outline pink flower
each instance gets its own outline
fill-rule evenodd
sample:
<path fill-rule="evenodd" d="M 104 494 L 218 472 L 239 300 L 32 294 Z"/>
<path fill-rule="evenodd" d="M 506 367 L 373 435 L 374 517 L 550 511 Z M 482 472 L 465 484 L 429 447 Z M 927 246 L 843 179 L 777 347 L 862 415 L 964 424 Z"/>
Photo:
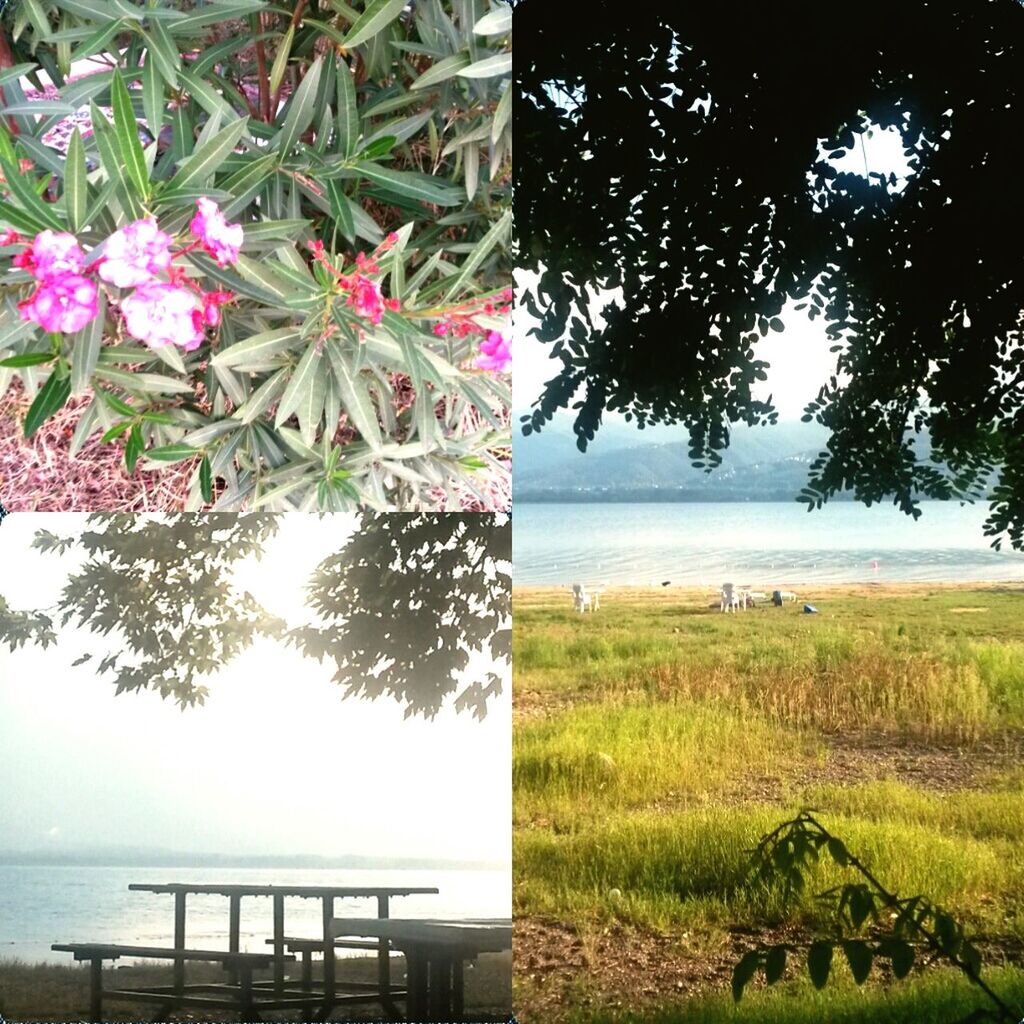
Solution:
<path fill-rule="evenodd" d="M 379 324 L 382 318 L 385 306 L 379 286 L 361 275 L 356 275 L 350 287 L 350 303 L 354 305 L 357 315 L 367 318 L 374 324 Z"/>
<path fill-rule="evenodd" d="M 94 281 L 76 274 L 66 273 L 60 279 L 44 280 L 29 298 L 18 305 L 22 319 L 35 322 L 49 332 L 58 333 L 73 333 L 79 331 L 98 315 L 98 290 Z"/>
<path fill-rule="evenodd" d="M 121 302 L 121 310 L 128 332 L 151 348 L 172 344 L 178 345 L 188 351 L 196 348 L 203 342 L 202 315 L 196 295 L 186 287 L 154 281 L 150 281 L 141 285 Z"/>
<path fill-rule="evenodd" d="M 486 339 L 480 343 L 480 354 L 474 364 L 477 368 L 497 373 L 505 373 L 511 369 L 511 361 L 510 341 L 497 331 L 490 331 Z"/>
<path fill-rule="evenodd" d="M 120 288 L 134 287 L 151 281 L 156 273 L 169 269 L 172 257 L 170 252 L 171 236 L 160 230 L 153 219 L 142 219 L 133 222 L 118 230 L 107 239 L 98 272 L 103 280 Z"/>
<path fill-rule="evenodd" d="M 28 270 L 39 280 L 45 282 L 80 273 L 85 265 L 86 256 L 73 235 L 65 232 L 57 232 L 47 229 L 38 233 L 30 245 L 13 259 L 14 266 Z"/>
<path fill-rule="evenodd" d="M 221 319 L 220 306 L 235 299 L 234 293 L 223 291 L 203 293 L 203 308 L 201 318 L 203 325 L 214 327 L 219 326 Z"/>
<path fill-rule="evenodd" d="M 221 265 L 232 263 L 237 260 L 244 236 L 241 224 L 228 224 L 218 206 L 215 202 L 205 197 L 197 199 L 197 212 L 190 223 L 190 229 L 206 250 Z"/>

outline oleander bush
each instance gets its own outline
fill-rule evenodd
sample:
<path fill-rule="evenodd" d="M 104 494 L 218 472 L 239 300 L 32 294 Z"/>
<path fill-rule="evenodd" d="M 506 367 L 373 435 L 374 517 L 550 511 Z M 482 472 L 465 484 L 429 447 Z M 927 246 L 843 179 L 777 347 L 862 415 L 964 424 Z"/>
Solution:
<path fill-rule="evenodd" d="M 511 143 L 511 11 L 497 0 L 287 0 L 146 1 L 24 0 L 7 8 L 0 26 L 0 395 L 18 378 L 33 399 L 23 425 L 27 438 L 74 396 L 83 406 L 69 449 L 72 458 L 91 437 L 122 447 L 128 472 L 158 472 L 170 462 L 192 461 L 187 508 L 413 509 L 445 506 L 468 495 L 489 508 L 508 477 Z"/>

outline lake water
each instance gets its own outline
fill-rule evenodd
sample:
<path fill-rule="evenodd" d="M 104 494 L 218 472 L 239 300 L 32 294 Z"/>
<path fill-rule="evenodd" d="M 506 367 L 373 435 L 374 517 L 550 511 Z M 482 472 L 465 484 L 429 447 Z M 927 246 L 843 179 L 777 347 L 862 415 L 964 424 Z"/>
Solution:
<path fill-rule="evenodd" d="M 0 959 L 72 964 L 71 954 L 51 952 L 50 944 L 84 941 L 156 945 L 173 945 L 173 896 L 128 891 L 128 883 L 194 882 L 201 883 L 437 887 L 440 894 L 401 897 L 391 900 L 392 917 L 511 917 L 511 871 L 491 871 L 214 868 L 192 869 L 0 865 Z M 228 901 L 226 897 L 189 895 L 186 939 L 193 948 L 227 949 Z M 245 897 L 241 903 L 241 950 L 266 951 L 265 940 L 272 936 L 272 900 L 267 897 Z M 286 934 L 312 937 L 322 933 L 320 900 L 294 898 L 285 900 Z M 338 899 L 335 904 L 336 916 L 377 916 L 376 900 Z"/>
<path fill-rule="evenodd" d="M 562 585 L 574 582 L 643 585 L 718 585 L 727 580 L 768 589 L 811 582 L 920 581 L 1024 581 L 1024 553 L 993 551 L 981 530 L 988 507 L 941 502 L 922 503 L 923 515 L 915 521 L 890 505 L 867 507 L 855 502 L 834 502 L 810 513 L 794 502 L 781 503 L 577 504 L 518 503 L 514 509 L 513 546 L 514 583 L 518 585 Z"/>

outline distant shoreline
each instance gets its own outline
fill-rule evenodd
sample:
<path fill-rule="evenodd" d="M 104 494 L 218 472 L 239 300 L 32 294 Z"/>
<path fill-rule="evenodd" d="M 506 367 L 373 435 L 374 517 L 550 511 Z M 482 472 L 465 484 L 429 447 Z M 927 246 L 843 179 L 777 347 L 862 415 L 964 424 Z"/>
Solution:
<path fill-rule="evenodd" d="M 787 583 L 786 587 L 796 593 L 798 598 L 824 595 L 845 596 L 910 596 L 927 591 L 957 591 L 1012 590 L 1024 596 L 1024 578 L 1015 581 L 997 580 L 954 581 L 905 581 L 823 582 Z M 708 599 L 716 594 L 719 589 L 713 584 L 702 585 L 689 583 L 663 585 L 657 584 L 615 584 L 603 585 L 596 579 L 584 578 L 580 581 L 587 587 L 599 589 L 602 601 L 620 597 L 635 597 L 661 594 L 670 595 L 674 598 L 693 598 Z M 568 595 L 571 584 L 513 584 L 513 598 L 539 598 Z M 738 585 L 762 589 L 760 583 L 737 580 Z"/>

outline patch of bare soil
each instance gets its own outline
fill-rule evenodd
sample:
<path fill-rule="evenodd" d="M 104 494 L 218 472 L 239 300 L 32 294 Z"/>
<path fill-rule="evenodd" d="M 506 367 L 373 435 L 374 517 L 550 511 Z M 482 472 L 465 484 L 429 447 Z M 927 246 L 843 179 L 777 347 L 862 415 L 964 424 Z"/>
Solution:
<path fill-rule="evenodd" d="M 821 763 L 803 766 L 787 776 L 746 776 L 718 799 L 733 803 L 755 802 L 786 803 L 794 793 L 815 785 L 851 786 L 878 780 L 892 780 L 931 792 L 946 793 L 987 788 L 993 774 L 1017 769 L 1024 753 L 1024 737 L 1008 737 L 994 743 L 976 743 L 966 747 L 937 745 L 903 740 L 891 736 L 845 735 L 824 736 L 825 756 Z"/>
<path fill-rule="evenodd" d="M 69 451 L 75 427 L 89 401 L 88 397 L 74 398 L 43 424 L 30 440 L 24 438 L 22 424 L 31 401 L 17 379 L 0 398 L 0 497 L 8 511 L 181 511 L 187 498 L 189 478 L 195 467 L 192 460 L 169 464 L 156 473 L 146 473 L 138 468 L 130 477 L 125 470 L 122 443 L 100 444 L 98 434 L 88 441 L 74 458 Z"/>
<path fill-rule="evenodd" d="M 795 963 L 806 964 L 805 951 L 813 937 L 806 930 L 794 927 L 754 930 L 733 927 L 718 944 L 701 949 L 688 935 L 667 936 L 615 923 L 586 936 L 570 925 L 539 917 L 516 917 L 514 926 L 515 1008 L 521 1024 L 557 1023 L 572 1009 L 637 1009 L 729 989 L 734 966 L 749 949 L 784 943 L 797 948 Z M 1024 943 L 1014 939 L 981 936 L 975 939 L 986 965 L 1024 964 Z M 887 981 L 887 971 L 880 964 L 877 977 Z M 751 986 L 764 984 L 759 978 Z M 796 969 L 790 965 L 787 976 Z"/>

